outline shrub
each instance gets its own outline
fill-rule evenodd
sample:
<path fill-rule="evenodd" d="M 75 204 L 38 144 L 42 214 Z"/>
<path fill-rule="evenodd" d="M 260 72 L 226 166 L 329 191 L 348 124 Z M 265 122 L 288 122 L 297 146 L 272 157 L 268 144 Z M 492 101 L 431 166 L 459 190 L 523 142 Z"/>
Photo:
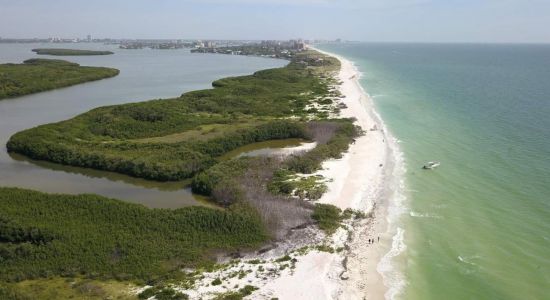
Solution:
<path fill-rule="evenodd" d="M 189 300 L 189 295 L 176 291 L 172 288 L 159 286 L 160 287 L 152 287 L 145 290 L 138 295 L 138 299 L 148 299 L 154 296 L 156 300 Z"/>
<path fill-rule="evenodd" d="M 258 288 L 254 286 L 250 285 L 246 285 L 246 286 L 240 289 L 239 291 L 243 296 L 247 296 L 252 294 L 255 290 L 258 290 Z"/>
<path fill-rule="evenodd" d="M 313 212 L 312 217 L 317 223 L 320 229 L 324 230 L 326 233 L 331 234 L 340 226 L 342 218 L 341 215 L 341 210 L 337 207 L 333 205 L 327 204 L 316 204 Z"/>
<path fill-rule="evenodd" d="M 258 288 L 254 286 L 250 285 L 246 285 L 246 286 L 242 288 L 235 292 L 230 292 L 221 294 L 214 298 L 216 300 L 240 300 L 247 296 L 251 295 L 255 290 L 258 290 Z"/>
<path fill-rule="evenodd" d="M 285 256 L 279 258 L 274 261 L 276 262 L 281 262 L 290 261 L 292 259 L 289 255 L 285 255 Z"/>

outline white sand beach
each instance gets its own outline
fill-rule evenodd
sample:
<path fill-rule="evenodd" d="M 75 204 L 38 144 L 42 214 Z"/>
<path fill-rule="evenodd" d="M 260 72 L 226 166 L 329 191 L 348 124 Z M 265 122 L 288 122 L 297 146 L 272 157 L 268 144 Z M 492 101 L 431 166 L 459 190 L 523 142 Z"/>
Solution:
<path fill-rule="evenodd" d="M 386 177 L 390 176 L 393 165 L 389 147 L 387 144 L 388 138 L 383 125 L 375 112 L 372 100 L 362 89 L 358 81 L 360 74 L 354 65 L 346 59 L 315 49 L 338 58 L 342 64 L 338 77 L 341 82 L 340 90 L 344 97 L 343 102 L 347 107 L 341 111 L 341 117 L 353 117 L 357 119 L 357 125 L 361 126 L 366 134 L 357 139 L 342 159 L 326 161 L 323 165 L 323 170 L 318 173 L 331 180 L 328 184 L 328 192 L 320 199 L 320 203 L 327 203 L 335 205 L 342 209 L 351 208 L 371 213 L 373 217 L 357 222 L 352 226 L 349 238 L 346 231 L 336 233 L 337 236 L 345 234 L 348 240 L 343 242 L 346 250 L 339 253 L 330 253 L 313 251 L 298 260 L 294 274 L 283 274 L 260 289 L 264 291 L 269 291 L 272 296 L 281 299 L 383 299 L 386 291 L 381 275 L 376 270 L 379 261 L 389 248 L 392 236 L 386 233 L 386 201 L 382 198 L 387 195 L 385 183 Z M 368 239 L 375 239 L 373 244 L 368 244 Z"/>
<path fill-rule="evenodd" d="M 341 83 L 338 88 L 343 96 L 342 101 L 346 107 L 341 110 L 341 117 L 355 118 L 357 124 L 364 130 L 365 134 L 357 138 L 341 159 L 335 159 L 324 162 L 322 170 L 317 173 L 325 177 L 328 190 L 319 201 L 337 206 L 342 209 L 350 208 L 364 212 L 368 217 L 347 222 L 345 226 L 328 238 L 318 230 L 310 228 L 302 232 L 298 231 L 299 236 L 289 237 L 287 242 L 281 241 L 278 246 L 260 255 L 253 253 L 242 258 L 237 264 L 209 273 L 192 289 L 177 288 L 194 298 L 207 298 L 218 293 L 222 293 L 236 286 L 253 285 L 259 289 L 246 299 L 310 299 L 314 300 L 331 299 L 377 299 L 392 298 L 379 271 L 379 263 L 391 247 L 393 234 L 388 231 L 387 213 L 394 189 L 392 185 L 396 163 L 394 157 L 395 141 L 389 134 L 374 109 L 372 99 L 364 92 L 359 83 L 360 73 L 350 61 L 329 53 L 324 53 L 338 58 L 342 64 L 337 78 Z M 342 251 L 319 251 L 314 247 L 325 244 Z M 221 287 L 210 284 L 215 278 L 226 278 L 224 283 Z M 294 259 L 291 263 L 277 259 L 288 253 Z M 301 253 L 298 249 L 305 246 L 311 248 Z M 235 273 L 242 273 L 244 276 L 234 277 Z M 261 263 L 251 263 L 252 260 L 261 260 Z M 369 243 L 369 238 L 375 242 Z"/>

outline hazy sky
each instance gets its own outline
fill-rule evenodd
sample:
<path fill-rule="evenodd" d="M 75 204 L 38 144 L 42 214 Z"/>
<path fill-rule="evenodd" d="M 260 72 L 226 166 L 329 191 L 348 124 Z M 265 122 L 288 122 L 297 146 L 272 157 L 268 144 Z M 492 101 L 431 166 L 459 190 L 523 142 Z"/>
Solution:
<path fill-rule="evenodd" d="M 320 38 L 330 39 L 339 38 L 350 40 L 373 41 L 500 42 L 550 42 L 550 0 L 83 0 L 0 0 L 0 37 L 83 37 L 90 33 L 93 37 L 133 38 L 257 39 Z"/>

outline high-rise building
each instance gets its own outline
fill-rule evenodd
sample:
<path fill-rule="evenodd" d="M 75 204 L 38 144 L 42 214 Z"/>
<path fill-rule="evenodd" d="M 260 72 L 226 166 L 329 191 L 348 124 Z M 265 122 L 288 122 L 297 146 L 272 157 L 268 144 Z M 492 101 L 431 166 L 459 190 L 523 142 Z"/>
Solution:
<path fill-rule="evenodd" d="M 92 41 L 92 39 L 91 35 L 87 35 L 87 41 L 90 42 Z"/>

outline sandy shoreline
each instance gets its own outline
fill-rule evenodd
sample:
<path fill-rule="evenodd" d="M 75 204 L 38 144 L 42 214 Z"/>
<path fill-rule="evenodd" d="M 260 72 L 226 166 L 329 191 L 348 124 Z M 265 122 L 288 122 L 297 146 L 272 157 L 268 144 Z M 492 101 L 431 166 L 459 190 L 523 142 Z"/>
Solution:
<path fill-rule="evenodd" d="M 395 172 L 398 161 L 395 156 L 396 142 L 387 131 L 374 109 L 372 100 L 359 84 L 360 74 L 354 64 L 340 56 L 316 50 L 338 58 L 342 66 L 337 76 L 340 83 L 337 87 L 342 95 L 341 101 L 346 107 L 341 109 L 340 117 L 355 118 L 357 123 L 365 132 L 364 136 L 358 137 L 341 159 L 334 159 L 324 162 L 321 170 L 317 173 L 325 178 L 328 190 L 318 202 L 332 204 L 342 209 L 351 208 L 366 213 L 369 217 L 348 221 L 330 237 L 315 228 L 298 229 L 267 252 L 245 254 L 237 263 L 209 273 L 192 288 L 176 288 L 193 298 L 208 298 L 212 295 L 246 285 L 252 285 L 259 289 L 246 299 L 309 299 L 313 300 L 332 299 L 377 299 L 392 298 L 394 288 L 387 288 L 393 285 L 392 279 L 385 278 L 389 265 L 381 263 L 388 260 L 394 234 L 388 226 L 392 212 L 391 203 L 395 197 Z M 224 278 L 222 286 L 210 284 L 215 278 Z M 328 251 L 316 247 L 325 245 L 334 250 Z M 285 254 L 288 260 L 280 261 Z M 376 242 L 369 243 L 369 238 Z"/>
<path fill-rule="evenodd" d="M 343 102 L 347 107 L 341 111 L 341 117 L 354 117 L 366 133 L 355 142 L 341 159 L 328 161 L 323 164 L 323 170 L 318 173 L 331 180 L 328 184 L 328 192 L 318 201 L 335 205 L 342 209 L 353 208 L 372 214 L 373 218 L 354 223 L 348 232 L 337 232 L 335 240 L 344 235 L 347 239 L 344 243 L 345 250 L 340 253 L 330 253 L 313 251 L 298 260 L 294 274 L 283 275 L 264 286 L 261 290 L 269 290 L 270 294 L 281 299 L 383 299 L 386 291 L 382 276 L 377 271 L 377 266 L 382 257 L 390 248 L 391 234 L 386 233 L 387 229 L 386 215 L 387 211 L 387 187 L 386 177 L 391 176 L 391 170 L 394 166 L 383 125 L 374 110 L 372 99 L 364 92 L 359 83 L 360 73 L 351 62 L 339 56 L 316 49 L 316 50 L 338 58 L 341 63 L 341 69 L 337 77 L 342 83 L 339 88 L 344 97 Z M 368 243 L 369 238 L 377 240 L 373 245 Z"/>

